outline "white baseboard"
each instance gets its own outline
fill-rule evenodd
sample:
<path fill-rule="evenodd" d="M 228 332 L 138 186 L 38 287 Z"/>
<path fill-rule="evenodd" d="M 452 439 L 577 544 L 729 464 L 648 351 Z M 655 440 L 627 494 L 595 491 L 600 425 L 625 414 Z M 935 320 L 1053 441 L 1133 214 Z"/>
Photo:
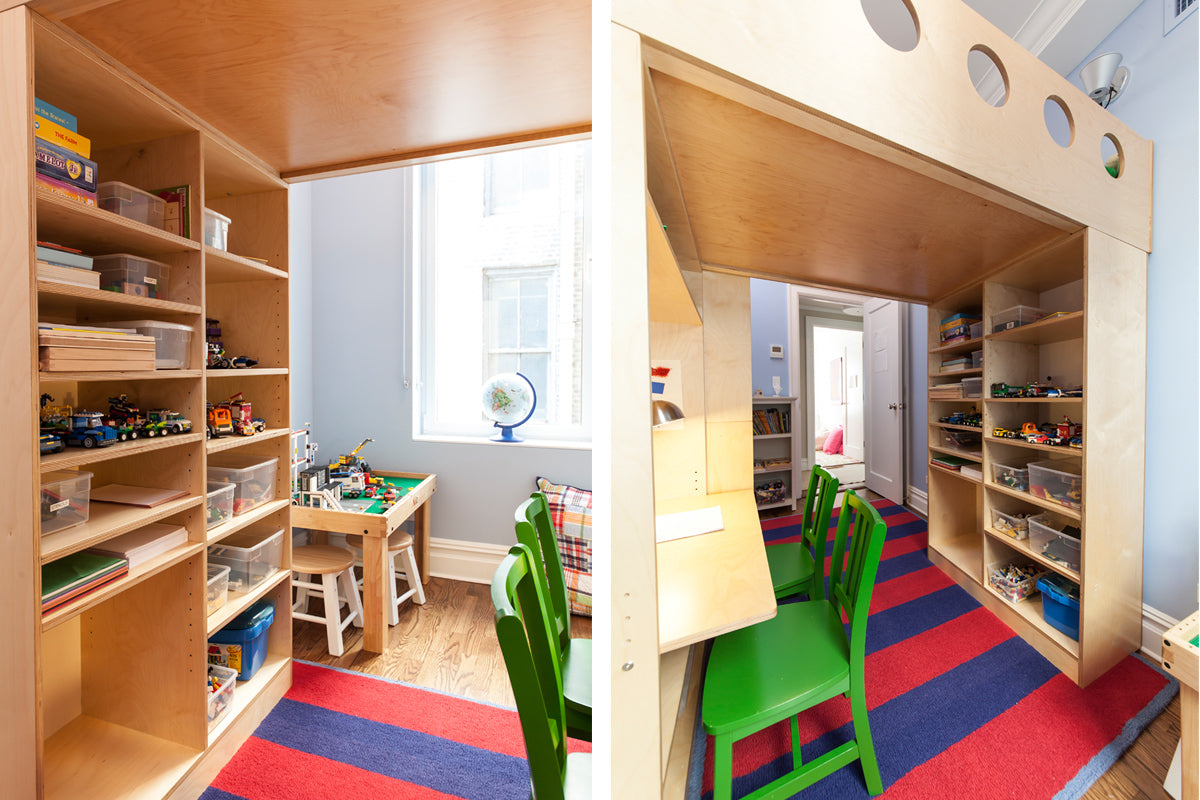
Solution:
<path fill-rule="evenodd" d="M 510 546 L 431 537 L 430 542 L 430 572 L 432 576 L 468 582 L 487 584 L 491 582 L 494 571 L 508 551 Z"/>
<path fill-rule="evenodd" d="M 1174 619 L 1160 611 L 1144 604 L 1143 609 L 1141 647 L 1139 651 L 1161 663 L 1162 659 L 1161 650 L 1163 635 L 1167 630 L 1175 626 L 1180 621 Z"/>
<path fill-rule="evenodd" d="M 908 487 L 907 505 L 910 509 L 924 517 L 928 517 L 928 493 L 912 486 Z"/>

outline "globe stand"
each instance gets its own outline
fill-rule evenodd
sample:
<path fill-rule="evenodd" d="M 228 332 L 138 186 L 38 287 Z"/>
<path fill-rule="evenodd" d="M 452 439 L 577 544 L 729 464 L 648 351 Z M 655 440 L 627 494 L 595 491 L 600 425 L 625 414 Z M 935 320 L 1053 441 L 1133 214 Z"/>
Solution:
<path fill-rule="evenodd" d="M 499 433 L 489 438 L 492 442 L 512 443 L 523 442 L 522 438 L 514 434 L 513 429 L 522 425 L 532 417 L 537 405 L 537 394 L 532 382 L 520 372 L 514 373 L 526 382 L 532 396 L 532 402 L 528 412 L 521 420 L 511 423 L 494 422 L 494 427 L 500 429 Z"/>

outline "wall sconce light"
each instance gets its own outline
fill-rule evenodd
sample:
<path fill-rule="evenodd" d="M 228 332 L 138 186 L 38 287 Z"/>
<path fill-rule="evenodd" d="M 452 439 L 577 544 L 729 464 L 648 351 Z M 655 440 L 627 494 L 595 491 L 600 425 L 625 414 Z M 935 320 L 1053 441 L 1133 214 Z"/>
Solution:
<path fill-rule="evenodd" d="M 652 404 L 652 428 L 656 428 L 662 425 L 685 418 L 682 411 L 676 404 L 663 400 L 655 400 Z"/>
<path fill-rule="evenodd" d="M 1129 68 L 1120 65 L 1122 54 L 1113 52 L 1098 56 L 1083 67 L 1080 72 L 1081 80 L 1090 97 L 1106 109 L 1126 87 L 1129 79 Z"/>

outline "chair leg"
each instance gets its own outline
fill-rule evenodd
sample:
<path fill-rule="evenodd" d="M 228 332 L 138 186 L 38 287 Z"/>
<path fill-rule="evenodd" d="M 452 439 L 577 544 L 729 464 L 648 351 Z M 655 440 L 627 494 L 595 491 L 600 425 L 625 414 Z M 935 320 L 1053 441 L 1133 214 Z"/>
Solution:
<path fill-rule="evenodd" d="M 860 763 L 868 793 L 873 796 L 882 794 L 883 787 L 872 738 L 867 711 L 864 687 L 860 681 L 850 692 L 855 741 L 858 746 Z"/>
<path fill-rule="evenodd" d="M 350 616 L 344 623 L 339 623 L 339 629 L 343 628 L 352 622 L 356 622 L 361 625 L 365 619 L 364 613 L 353 569 L 353 566 L 340 574 Z"/>
<path fill-rule="evenodd" d="M 803 765 L 803 761 L 801 751 L 801 746 L 798 721 L 798 715 L 793 715 L 790 719 L 790 724 L 792 744 L 793 766 L 793 770 L 799 770 Z"/>
<path fill-rule="evenodd" d="M 392 552 L 389 556 L 389 570 L 387 586 L 387 600 L 389 611 L 389 626 L 395 626 L 399 624 L 398 602 L 397 595 L 398 591 L 396 585 L 397 577 L 396 562 L 397 552 Z"/>
<path fill-rule="evenodd" d="M 404 559 L 404 573 L 410 590 L 414 592 L 414 604 L 423 605 L 426 601 L 422 579 L 417 568 L 414 549 L 410 547 L 403 550 L 398 554 Z"/>
<path fill-rule="evenodd" d="M 337 583 L 338 574 L 323 574 L 322 578 L 323 594 L 325 606 L 325 617 L 329 652 L 331 656 L 340 657 L 344 652 L 339 622 L 340 614 L 340 602 L 338 594 Z"/>
<path fill-rule="evenodd" d="M 732 800 L 732 748 L 733 740 L 731 735 L 716 735 L 714 739 L 714 769 L 713 800 Z"/>

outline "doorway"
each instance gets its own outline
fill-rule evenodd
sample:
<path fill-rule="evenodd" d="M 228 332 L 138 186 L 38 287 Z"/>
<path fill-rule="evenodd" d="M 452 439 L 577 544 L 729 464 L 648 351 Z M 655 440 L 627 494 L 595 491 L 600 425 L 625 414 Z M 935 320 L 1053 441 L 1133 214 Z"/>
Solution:
<path fill-rule="evenodd" d="M 813 433 L 812 463 L 823 467 L 838 479 L 842 488 L 858 488 L 865 484 L 865 437 L 864 422 L 863 337 L 861 320 L 845 320 L 806 316 L 806 325 L 808 422 Z"/>

